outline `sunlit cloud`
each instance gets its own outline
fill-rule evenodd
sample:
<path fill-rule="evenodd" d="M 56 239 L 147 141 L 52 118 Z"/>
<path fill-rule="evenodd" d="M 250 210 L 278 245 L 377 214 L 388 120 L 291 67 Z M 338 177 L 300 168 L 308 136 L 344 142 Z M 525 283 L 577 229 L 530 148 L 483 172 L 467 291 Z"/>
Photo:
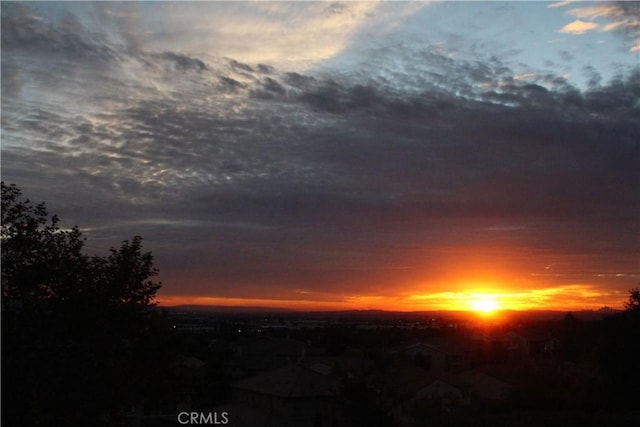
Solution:
<path fill-rule="evenodd" d="M 575 2 L 577 0 L 565 0 L 563 1 L 551 3 L 547 5 L 547 8 L 556 8 L 563 7 Z"/>
<path fill-rule="evenodd" d="M 558 31 L 567 34 L 574 34 L 578 35 L 594 29 L 598 28 L 598 24 L 590 22 L 586 22 L 578 19 L 566 25 Z"/>
<path fill-rule="evenodd" d="M 567 11 L 566 14 L 573 16 L 577 18 L 588 19 L 592 20 L 599 17 L 619 18 L 624 15 L 621 9 L 611 6 L 598 6 L 594 7 L 584 7 L 572 9 Z"/>
<path fill-rule="evenodd" d="M 526 72 L 528 73 L 524 73 L 516 75 L 512 78 L 515 80 L 521 80 L 534 79 L 539 76 L 535 73 L 531 72 Z"/>
<path fill-rule="evenodd" d="M 208 4 L 187 4 L 167 3 L 153 10 L 152 15 L 156 25 L 150 27 L 146 33 L 138 34 L 140 45 L 154 51 L 186 49 L 194 54 L 210 57 L 230 57 L 246 63 L 261 63 L 301 70 L 336 55 L 347 47 L 359 33 L 370 31 L 381 33 L 392 29 L 428 3 L 396 4 L 393 13 L 381 2 L 352 2 L 340 3 L 318 2 L 233 2 L 227 3 L 213 2 Z M 168 29 L 173 37 L 166 36 Z"/>
<path fill-rule="evenodd" d="M 631 41 L 632 45 L 629 49 L 630 52 L 637 52 L 640 48 L 640 9 L 635 2 L 621 2 L 614 4 L 610 4 L 598 6 L 572 8 L 565 13 L 579 19 L 564 27 L 560 32 L 579 34 L 598 28 L 601 32 L 617 31 L 626 35 Z M 600 18 L 613 21 L 603 25 L 581 21 L 583 19 L 592 21 Z"/>

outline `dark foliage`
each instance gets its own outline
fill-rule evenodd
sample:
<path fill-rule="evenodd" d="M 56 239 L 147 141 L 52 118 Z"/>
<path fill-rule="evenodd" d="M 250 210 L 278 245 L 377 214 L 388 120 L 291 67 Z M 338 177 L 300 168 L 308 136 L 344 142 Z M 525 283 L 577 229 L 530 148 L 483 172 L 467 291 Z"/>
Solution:
<path fill-rule="evenodd" d="M 640 311 L 640 288 L 636 287 L 636 288 L 629 290 L 629 300 L 625 304 L 626 309 L 631 313 L 636 316 L 637 316 Z"/>
<path fill-rule="evenodd" d="M 44 204 L 32 204 L 15 185 L 6 186 L 3 181 L 2 186 L 2 401 L 2 425 L 18 426 L 122 425 L 126 423 L 126 412 L 164 390 L 174 388 L 170 375 L 161 375 L 172 362 L 169 328 L 164 314 L 155 309 L 153 299 L 161 284 L 151 279 L 157 274 L 150 252 L 142 252 L 142 239 L 137 236 L 115 248 L 106 257 L 88 256 L 82 253 L 84 239 L 77 227 L 67 230 L 60 227 L 57 216 L 49 216 Z"/>
<path fill-rule="evenodd" d="M 640 289 L 631 289 L 625 312 L 604 319 L 603 328 L 603 348 L 600 358 L 600 363 L 604 380 L 599 390 L 606 390 L 601 397 L 601 401 L 607 409 L 636 408 L 640 397 L 640 370 L 637 363 L 640 359 Z"/>

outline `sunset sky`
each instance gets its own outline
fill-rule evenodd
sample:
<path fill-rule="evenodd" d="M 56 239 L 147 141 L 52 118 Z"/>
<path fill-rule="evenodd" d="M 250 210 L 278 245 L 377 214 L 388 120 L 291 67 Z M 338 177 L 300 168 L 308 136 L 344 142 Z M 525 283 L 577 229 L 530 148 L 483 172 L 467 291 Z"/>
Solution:
<path fill-rule="evenodd" d="M 620 308 L 640 278 L 640 3 L 448 2 L 281 2 L 2 3 L 2 180 L 19 186 L 33 201 L 45 201 L 68 228 L 77 224 L 87 239 L 87 252 L 100 253 L 138 234 L 153 253 L 163 286 L 158 295 L 161 305 L 196 304 L 271 306 L 305 309 L 472 309 L 484 298 L 502 308 L 564 310 L 610 306 Z"/>

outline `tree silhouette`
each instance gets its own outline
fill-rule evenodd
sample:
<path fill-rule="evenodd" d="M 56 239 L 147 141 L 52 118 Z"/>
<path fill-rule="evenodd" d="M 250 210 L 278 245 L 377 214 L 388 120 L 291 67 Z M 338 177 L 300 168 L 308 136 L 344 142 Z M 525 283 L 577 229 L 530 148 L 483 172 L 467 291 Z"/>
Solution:
<path fill-rule="evenodd" d="M 629 312 L 634 313 L 640 312 L 640 288 L 636 287 L 636 288 L 629 290 L 629 300 L 625 303 L 625 307 Z"/>
<path fill-rule="evenodd" d="M 44 203 L 33 205 L 15 185 L 2 184 L 2 248 L 2 424 L 15 426 L 26 425 L 56 426 L 61 425 L 123 425 L 126 421 L 124 414 L 127 407 L 142 403 L 146 392 L 156 387 L 163 371 L 171 362 L 171 352 L 166 351 L 170 338 L 168 325 L 163 315 L 154 309 L 154 297 L 161 284 L 152 280 L 157 274 L 151 253 L 142 251 L 142 239 L 138 236 L 110 250 L 108 257 L 83 255 L 84 239 L 78 227 L 64 229 L 60 227 L 58 216 L 49 216 Z"/>

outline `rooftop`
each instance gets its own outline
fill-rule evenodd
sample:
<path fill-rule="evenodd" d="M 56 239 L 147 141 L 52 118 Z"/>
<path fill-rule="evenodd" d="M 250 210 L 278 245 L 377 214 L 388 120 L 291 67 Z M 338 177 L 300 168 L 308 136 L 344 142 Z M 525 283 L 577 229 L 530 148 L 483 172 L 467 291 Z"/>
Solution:
<path fill-rule="evenodd" d="M 275 369 L 253 377 L 242 380 L 232 384 L 233 388 L 252 391 L 263 394 L 291 398 L 314 397 L 328 397 L 338 395 L 339 383 L 336 377 L 325 375 L 309 368 L 299 365 L 290 365 L 281 368 Z"/>

